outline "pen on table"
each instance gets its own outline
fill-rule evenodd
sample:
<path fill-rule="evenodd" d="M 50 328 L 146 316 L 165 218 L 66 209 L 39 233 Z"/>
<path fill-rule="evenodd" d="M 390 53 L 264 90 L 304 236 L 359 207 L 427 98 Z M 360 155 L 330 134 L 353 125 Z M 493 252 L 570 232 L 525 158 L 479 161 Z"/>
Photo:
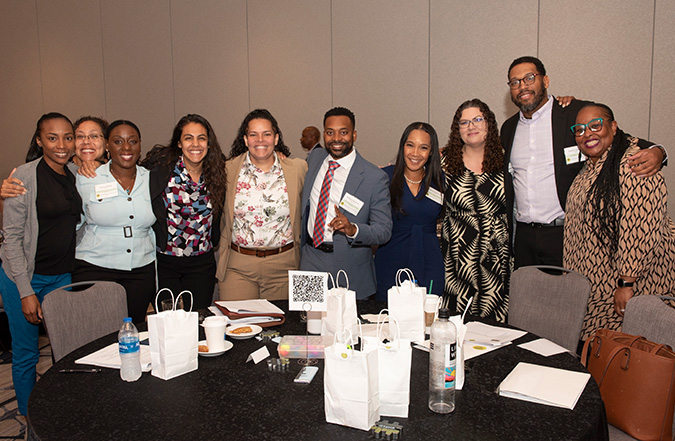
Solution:
<path fill-rule="evenodd" d="M 102 369 L 98 368 L 73 368 L 69 369 L 60 369 L 59 372 L 62 373 L 97 373 L 102 371 Z"/>

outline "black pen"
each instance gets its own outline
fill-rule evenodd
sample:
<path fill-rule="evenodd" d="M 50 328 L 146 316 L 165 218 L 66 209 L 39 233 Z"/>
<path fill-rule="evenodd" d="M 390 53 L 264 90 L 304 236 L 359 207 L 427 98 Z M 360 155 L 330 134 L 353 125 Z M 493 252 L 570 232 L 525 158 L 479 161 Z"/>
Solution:
<path fill-rule="evenodd" d="M 98 368 L 74 368 L 70 369 L 60 369 L 59 372 L 62 373 L 97 373 L 102 371 L 102 369 Z"/>

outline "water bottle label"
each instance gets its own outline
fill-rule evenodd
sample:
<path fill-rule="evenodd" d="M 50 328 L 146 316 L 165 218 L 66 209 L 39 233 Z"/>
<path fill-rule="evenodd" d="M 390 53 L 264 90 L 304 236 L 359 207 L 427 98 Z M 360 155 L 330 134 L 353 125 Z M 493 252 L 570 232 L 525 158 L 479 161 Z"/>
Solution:
<path fill-rule="evenodd" d="M 128 342 L 119 342 L 119 353 L 122 354 L 132 353 L 136 352 L 140 350 L 140 344 L 138 339 Z"/>
<path fill-rule="evenodd" d="M 444 377 L 444 389 L 455 388 L 456 370 L 456 343 L 446 345 L 445 350 Z"/>

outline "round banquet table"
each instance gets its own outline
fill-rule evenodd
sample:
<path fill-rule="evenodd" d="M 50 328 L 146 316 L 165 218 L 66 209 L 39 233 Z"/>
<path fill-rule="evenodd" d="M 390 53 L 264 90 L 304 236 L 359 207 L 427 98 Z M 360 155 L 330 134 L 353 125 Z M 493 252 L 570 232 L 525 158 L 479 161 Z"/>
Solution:
<path fill-rule="evenodd" d="M 68 440 L 203 440 L 220 439 L 247 440 L 373 440 L 369 432 L 327 423 L 324 416 L 323 359 L 317 363 L 320 369 L 311 384 L 298 384 L 293 381 L 301 366 L 293 359 L 288 373 L 270 372 L 264 360 L 256 365 L 245 361 L 249 354 L 266 344 L 272 357 L 278 357 L 275 343 L 263 343 L 254 339 L 233 341 L 234 347 L 223 355 L 210 358 L 200 356 L 198 370 L 167 381 L 145 372 L 137 382 L 127 383 L 120 379 L 118 370 L 104 368 L 100 373 L 75 374 L 59 373 L 60 369 L 84 367 L 73 363 L 79 358 L 116 341 L 116 334 L 111 334 L 79 348 L 59 361 L 41 377 L 31 394 L 28 405 L 28 439 L 45 441 Z M 456 392 L 456 411 L 447 415 L 438 415 L 428 410 L 428 353 L 413 348 L 409 418 L 381 418 L 403 426 L 400 440 L 538 440 L 608 440 L 605 410 L 596 382 L 590 379 L 573 411 L 499 396 L 495 391 L 507 374 L 521 361 L 575 371 L 586 371 L 577 358 L 568 353 L 545 357 L 516 346 L 537 337 L 529 333 L 511 344 L 467 361 L 464 389 Z M 289 312 L 285 324 L 274 328 L 284 335 L 304 334 L 305 326 L 297 312 Z M 359 302 L 359 313 L 377 312 L 379 305 L 374 302 Z M 287 302 L 274 302 L 285 310 Z"/>

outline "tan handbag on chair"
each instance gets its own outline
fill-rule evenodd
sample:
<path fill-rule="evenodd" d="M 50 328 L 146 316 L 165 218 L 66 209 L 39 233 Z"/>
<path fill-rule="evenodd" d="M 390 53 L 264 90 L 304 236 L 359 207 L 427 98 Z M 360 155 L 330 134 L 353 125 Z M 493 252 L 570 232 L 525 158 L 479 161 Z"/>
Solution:
<path fill-rule="evenodd" d="M 672 440 L 672 428 L 675 405 L 675 353 L 666 345 L 653 343 L 645 338 L 607 329 L 600 329 L 586 341 L 582 354 L 582 361 L 598 384 L 606 409 L 608 422 L 638 440 Z"/>

